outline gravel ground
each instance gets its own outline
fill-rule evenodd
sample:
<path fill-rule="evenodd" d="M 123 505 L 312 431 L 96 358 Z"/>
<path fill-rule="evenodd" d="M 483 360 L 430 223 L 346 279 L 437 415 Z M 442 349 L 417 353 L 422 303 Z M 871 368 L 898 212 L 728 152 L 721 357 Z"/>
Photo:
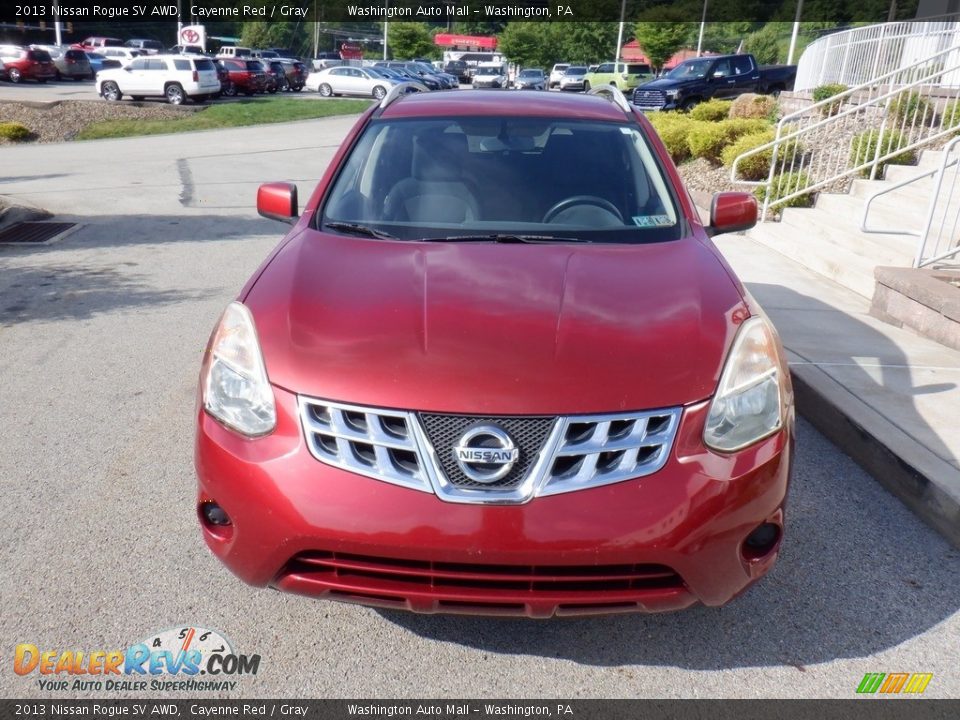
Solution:
<path fill-rule="evenodd" d="M 36 103 L 0 102 L 0 122 L 18 122 L 34 132 L 36 142 L 46 143 L 70 140 L 82 129 L 95 122 L 120 119 L 150 120 L 179 118 L 195 110 L 164 105 L 139 105 L 127 102 L 120 104 L 101 101 L 63 101 L 52 103 Z M 0 145 L 12 143 L 0 137 Z"/>

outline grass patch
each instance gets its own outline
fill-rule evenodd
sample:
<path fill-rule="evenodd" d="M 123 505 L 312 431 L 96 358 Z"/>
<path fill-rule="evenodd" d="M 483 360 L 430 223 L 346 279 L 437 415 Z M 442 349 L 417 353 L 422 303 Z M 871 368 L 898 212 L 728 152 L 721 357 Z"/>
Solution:
<path fill-rule="evenodd" d="M 213 105 L 200 111 L 184 114 L 183 118 L 156 120 L 139 120 L 125 119 L 101 121 L 89 125 L 76 135 L 76 139 L 84 140 L 186 132 L 201 130 L 237 127 L 311 119 L 346 114 L 359 114 L 370 106 L 370 101 L 330 99 L 319 101 L 282 98 L 262 98 Z"/>

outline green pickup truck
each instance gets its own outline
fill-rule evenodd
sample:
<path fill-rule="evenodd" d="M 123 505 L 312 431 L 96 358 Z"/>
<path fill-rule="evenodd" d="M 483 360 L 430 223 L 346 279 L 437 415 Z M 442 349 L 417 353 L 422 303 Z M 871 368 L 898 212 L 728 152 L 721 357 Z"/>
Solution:
<path fill-rule="evenodd" d="M 595 71 L 586 73 L 584 84 L 584 90 L 603 85 L 613 85 L 622 91 L 632 90 L 642 82 L 653 78 L 653 72 L 649 64 L 641 63 L 617 63 L 609 62 L 599 65 Z"/>

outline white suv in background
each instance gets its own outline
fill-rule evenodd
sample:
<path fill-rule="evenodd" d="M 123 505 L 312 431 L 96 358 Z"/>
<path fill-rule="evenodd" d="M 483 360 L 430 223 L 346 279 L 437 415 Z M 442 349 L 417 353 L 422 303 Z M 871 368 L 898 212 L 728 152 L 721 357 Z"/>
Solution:
<path fill-rule="evenodd" d="M 170 104 L 179 105 L 189 98 L 197 102 L 202 102 L 218 94 L 221 88 L 214 62 L 208 57 L 189 55 L 154 55 L 135 58 L 127 67 L 102 71 L 97 74 L 96 88 L 99 95 L 110 101 L 119 101 L 125 94 L 136 100 L 151 96 L 165 97 Z"/>
<path fill-rule="evenodd" d="M 554 65 L 549 75 L 548 88 L 549 89 L 560 86 L 560 81 L 565 71 L 571 65 L 568 63 L 559 63 Z"/>

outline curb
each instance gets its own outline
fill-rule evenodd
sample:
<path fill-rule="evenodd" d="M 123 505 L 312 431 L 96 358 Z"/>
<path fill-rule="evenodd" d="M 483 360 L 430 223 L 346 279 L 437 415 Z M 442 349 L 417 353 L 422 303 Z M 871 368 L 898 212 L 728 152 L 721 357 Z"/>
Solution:
<path fill-rule="evenodd" d="M 956 474 L 956 469 L 899 429 L 815 365 L 791 367 L 797 410 L 807 421 L 864 469 L 883 487 L 899 499 L 916 515 L 953 545 L 960 548 L 960 491 L 945 481 Z"/>

